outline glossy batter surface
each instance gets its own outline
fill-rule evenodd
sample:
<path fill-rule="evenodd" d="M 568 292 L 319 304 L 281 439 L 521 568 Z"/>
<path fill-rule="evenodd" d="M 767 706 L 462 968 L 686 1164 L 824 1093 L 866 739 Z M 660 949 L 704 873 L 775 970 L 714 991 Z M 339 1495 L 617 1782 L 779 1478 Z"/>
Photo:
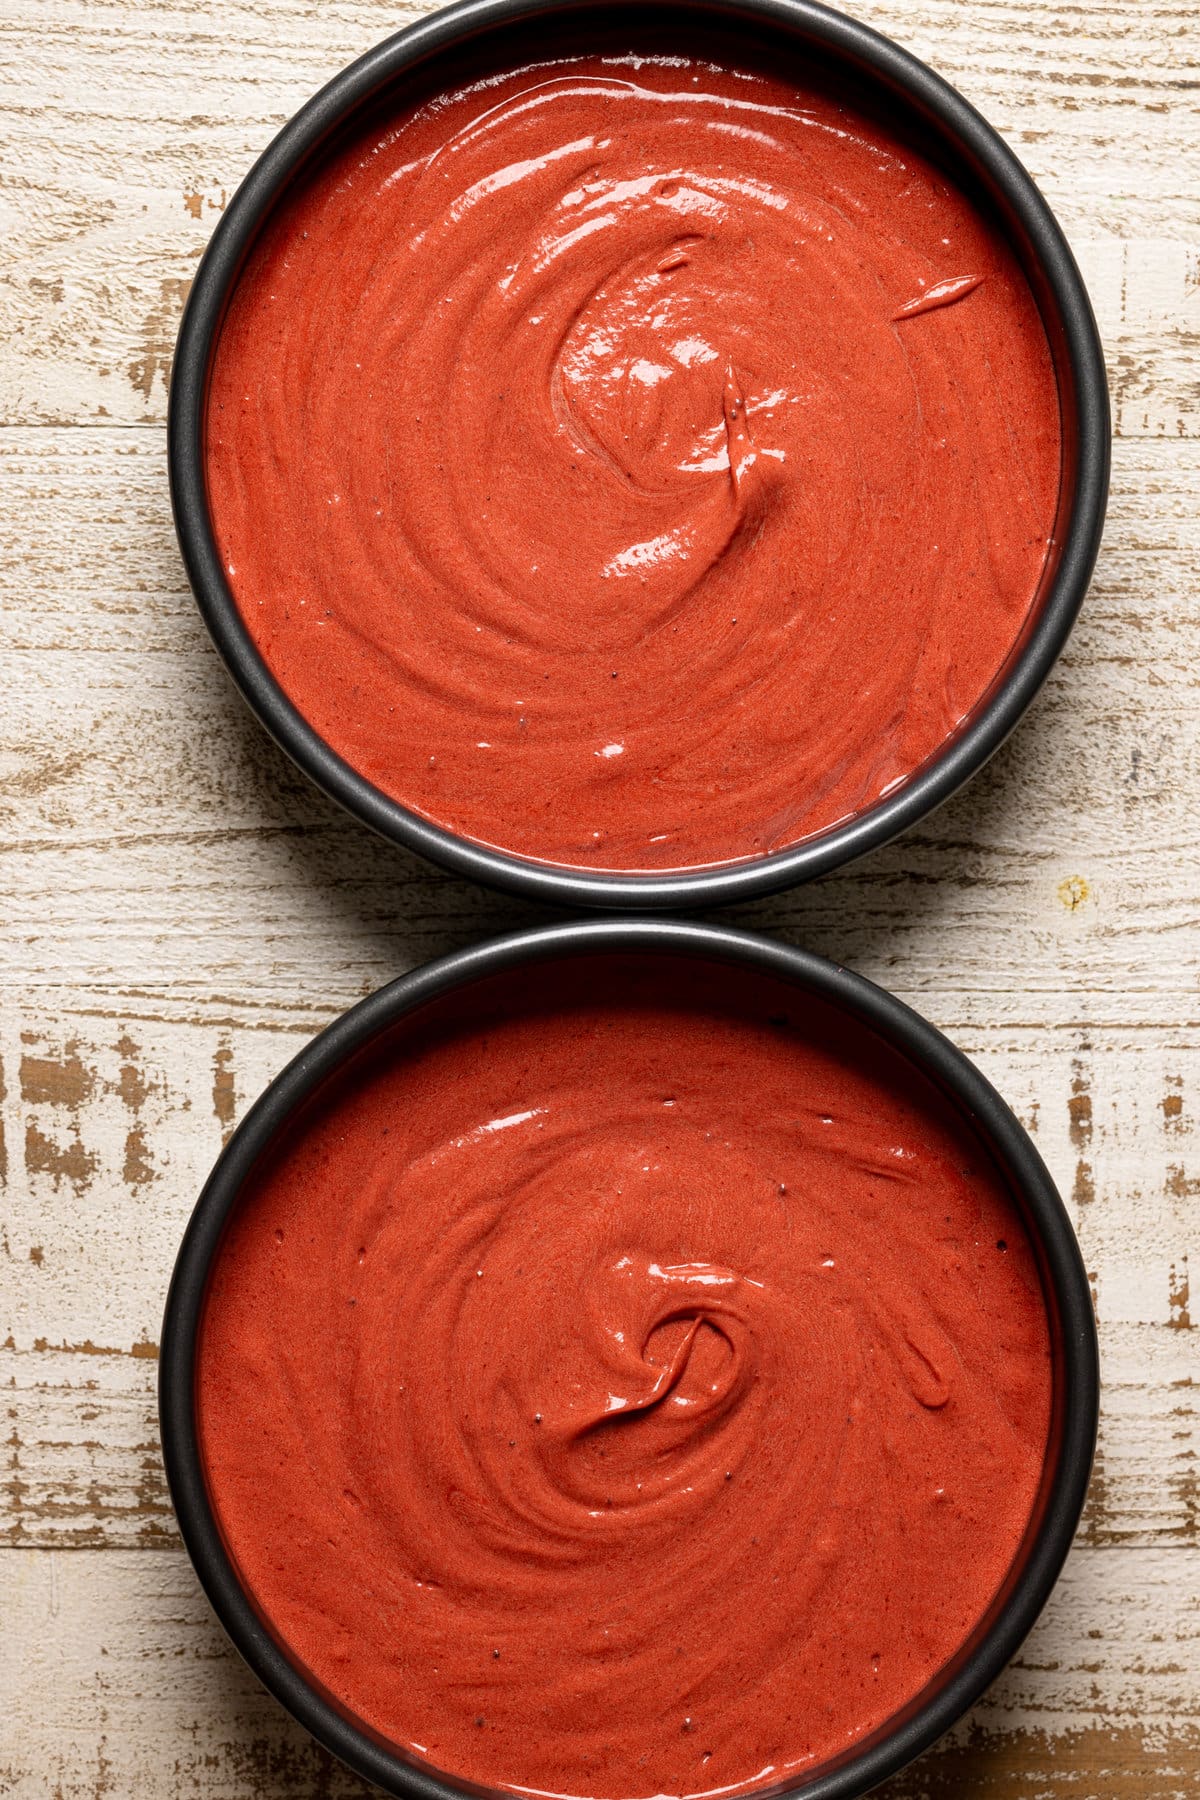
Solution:
<path fill-rule="evenodd" d="M 795 82 L 686 57 L 628 56 L 547 62 L 478 81 L 374 128 L 317 172 L 276 217 L 242 276 L 218 347 L 208 411 L 207 473 L 218 547 L 243 618 L 282 686 L 322 736 L 379 789 L 454 832 L 549 863 L 633 871 L 717 864 L 787 847 L 868 807 L 920 766 L 982 699 L 1013 646 L 1039 585 L 1061 477 L 1058 397 L 1039 312 L 1005 242 L 946 179 L 884 127 Z"/>
<path fill-rule="evenodd" d="M 199 1352 L 199 1426 L 213 1504 L 243 1578 L 280 1637 L 332 1693 L 382 1734 L 453 1775 L 500 1787 L 613 1800 L 735 1791 L 801 1774 L 867 1733 L 916 1695 L 965 1641 L 1004 1579 L 1028 1521 L 1042 1467 L 1052 1387 L 1048 1328 L 1032 1254 L 1011 1200 L 977 1141 L 908 1065 L 794 990 L 705 967 L 602 961 L 513 976 L 457 1013 L 424 1020 L 309 1115 L 237 1211 L 216 1266 Z"/>

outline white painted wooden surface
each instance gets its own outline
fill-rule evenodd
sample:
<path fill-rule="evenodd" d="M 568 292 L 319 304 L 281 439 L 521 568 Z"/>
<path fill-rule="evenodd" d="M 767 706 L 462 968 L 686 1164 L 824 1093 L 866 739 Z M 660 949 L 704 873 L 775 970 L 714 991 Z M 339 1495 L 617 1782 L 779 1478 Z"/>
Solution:
<path fill-rule="evenodd" d="M 285 764 L 240 706 L 202 633 L 174 550 L 165 485 L 163 426 L 171 347 L 186 286 L 224 199 L 285 116 L 348 58 L 412 15 L 374 0 L 0 0 L 0 847 L 0 1379 L 5 1413 L 0 1588 L 0 1792 L 25 1800 L 234 1800 L 361 1792 L 293 1727 L 226 1650 L 178 1545 L 159 1469 L 153 1398 L 158 1321 L 174 1248 L 202 1176 L 243 1106 L 308 1036 L 363 991 L 439 950 L 533 915 L 426 868 L 347 823 Z M 1186 1 L 875 0 L 857 10 L 935 64 L 1002 128 L 1058 209 L 1091 285 L 1108 353 L 1117 426 L 1111 526 L 1083 624 L 1034 713 L 981 779 L 919 831 L 845 875 L 738 916 L 849 961 L 916 1003 L 979 1060 L 1024 1116 L 1072 1203 L 1098 1299 L 1106 1383 L 1100 1459 L 1082 1535 L 1046 1619 L 970 1722 L 888 1791 L 894 1796 L 1165 1800 L 1200 1793 L 1200 1365 L 1188 1260 L 1200 1261 L 1200 217 L 1200 35 Z"/>

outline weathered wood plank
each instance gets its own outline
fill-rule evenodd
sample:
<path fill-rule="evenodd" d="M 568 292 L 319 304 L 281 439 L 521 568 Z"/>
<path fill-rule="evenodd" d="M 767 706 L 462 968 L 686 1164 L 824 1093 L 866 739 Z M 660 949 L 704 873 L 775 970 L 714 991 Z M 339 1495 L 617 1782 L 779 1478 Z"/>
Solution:
<path fill-rule="evenodd" d="M 217 997 L 108 995 L 106 1004 L 41 988 L 0 1006 L 5 1096 L 0 1111 L 8 1172 L 0 1262 L 11 1277 L 0 1378 L 8 1418 L 3 1535 L 10 1544 L 122 1544 L 161 1541 L 170 1528 L 155 1452 L 152 1361 L 166 1279 L 183 1223 L 222 1140 L 259 1090 L 349 993 L 329 993 L 275 1009 Z M 1189 1280 L 1200 1179 L 1200 1038 L 1173 1023 L 1128 1025 L 1073 996 L 1023 996 L 1032 1018 L 996 1017 L 950 989 L 930 1009 L 1009 1097 L 1033 1133 L 1074 1212 L 1102 1322 L 1106 1385 L 1100 1455 L 1084 1535 L 1093 1545 L 1200 1543 L 1196 1402 L 1200 1365 Z"/>
<path fill-rule="evenodd" d="M 91 1340 L 126 1348 L 153 1335 L 167 1267 L 183 1222 L 226 1130 L 344 994 L 268 1015 L 243 1002 L 171 1003 L 127 995 L 103 1010 L 37 990 L 0 1008 L 5 1086 L 2 1108 L 8 1177 L 3 1258 L 24 1271 L 4 1324 L 19 1348 Z M 1105 1323 L 1155 1324 L 1187 1334 L 1193 1330 L 1186 1295 L 1186 1258 L 1200 1191 L 1200 1044 L 1173 1024 L 1127 1027 L 1089 1014 L 1065 995 L 1029 1020 L 980 1018 L 951 992 L 938 995 L 937 1020 L 1000 1086 L 1031 1130 L 1074 1213 Z"/>
<path fill-rule="evenodd" d="M 367 1791 L 322 1755 L 261 1690 L 225 1644 L 182 1553 L 48 1553 L 40 1556 L 0 1551 L 0 1593 L 7 1630 L 25 1649 L 0 1665 L 0 1714 L 9 1724 L 0 1775 L 12 1800 L 89 1800 L 116 1795 L 194 1796 L 223 1800 L 303 1794 L 333 1799 Z M 1200 1768 L 1200 1622 L 1192 1596 L 1200 1579 L 1200 1552 L 1096 1551 L 1076 1550 L 1056 1595 L 1021 1653 L 964 1725 L 928 1758 L 884 1791 L 894 1800 L 985 1794 L 1007 1800 L 1052 1794 L 1156 1800 L 1192 1795 Z"/>
<path fill-rule="evenodd" d="M 179 1541 L 166 1491 L 157 1428 L 155 1389 L 157 1354 L 154 1344 L 141 1339 L 135 1348 L 98 1344 L 89 1339 L 69 1349 L 0 1350 L 0 1396 L 3 1402 L 3 1526 L 0 1541 L 11 1547 L 59 1549 L 177 1546 Z"/>
<path fill-rule="evenodd" d="M 0 1347 L 0 1469 L 0 1544 L 15 1548 L 174 1548 L 178 1541 L 162 1471 L 156 1423 L 156 1347 L 152 1338 L 129 1345 L 36 1338 L 29 1348 L 17 1348 L 15 1339 Z M 1105 1388 L 1097 1466 L 1080 1540 L 1091 1547 L 1200 1547 L 1200 1422 L 1194 1344 L 1176 1328 L 1142 1322 L 1104 1326 L 1100 1332 Z"/>
<path fill-rule="evenodd" d="M 8 979 L 56 980 L 65 967 L 77 982 L 251 993 L 266 1004 L 338 997 L 489 925 L 529 916 L 374 840 L 330 807 L 266 740 L 226 681 L 187 594 L 169 528 L 160 434 L 109 430 L 0 432 L 0 478 L 8 503 L 0 520 L 0 644 L 10 676 L 0 774 L 0 906 L 11 927 L 0 960 Z M 1023 990 L 1194 996 L 1200 971 L 1200 850 L 1191 810 L 1200 781 L 1200 619 L 1191 572 L 1200 551 L 1200 449 L 1187 441 L 1120 445 L 1109 535 L 1081 625 L 1033 714 L 976 783 L 920 830 L 841 877 L 741 915 L 806 940 L 922 995 L 951 987 L 1003 997 L 1019 965 Z"/>
<path fill-rule="evenodd" d="M 32 8 L 10 0 L 1 11 L 0 101 L 7 102 L 12 148 L 0 173 L 0 203 L 10 255 L 0 291 L 0 331 L 11 346 L 0 363 L 0 419 L 8 423 L 162 422 L 174 333 L 191 276 L 225 199 L 287 116 L 346 61 L 428 7 L 362 3 L 306 9 L 300 31 L 288 0 L 218 9 L 77 0 Z M 1124 1 L 1084 8 L 995 0 L 966 12 L 952 0 L 928 0 L 909 10 L 887 0 L 857 10 L 931 61 L 1005 132 L 1063 218 L 1091 285 L 1108 345 L 1118 431 L 1128 436 L 1194 434 L 1199 427 L 1200 294 L 1195 278 L 1200 164 L 1195 50 L 1172 8 Z"/>

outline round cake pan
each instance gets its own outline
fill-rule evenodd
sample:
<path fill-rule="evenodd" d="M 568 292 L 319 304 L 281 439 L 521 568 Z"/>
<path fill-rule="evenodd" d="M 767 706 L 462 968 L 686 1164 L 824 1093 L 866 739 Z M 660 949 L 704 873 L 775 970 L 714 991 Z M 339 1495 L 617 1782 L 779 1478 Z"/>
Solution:
<path fill-rule="evenodd" d="M 1015 1653 L 1052 1591 L 1076 1529 L 1088 1485 L 1097 1428 L 1099 1385 L 1096 1334 L 1086 1273 L 1063 1202 L 1028 1135 L 991 1085 L 943 1035 L 888 992 L 814 954 L 719 926 L 644 919 L 581 921 L 515 934 L 450 955 L 395 981 L 351 1009 L 303 1050 L 254 1105 L 221 1155 L 186 1230 L 168 1297 L 162 1335 L 159 1399 L 164 1458 L 170 1490 L 184 1542 L 217 1616 L 254 1673 L 311 1734 L 356 1772 L 402 1800 L 447 1800 L 471 1790 L 416 1764 L 355 1719 L 298 1666 L 255 1608 L 226 1549 L 209 1497 L 198 1434 L 196 1395 L 198 1343 L 210 1273 L 228 1220 L 256 1166 L 312 1095 L 407 1016 L 451 993 L 469 1005 L 471 986 L 503 973 L 600 953 L 690 960 L 767 976 L 806 998 L 832 1005 L 895 1048 L 942 1092 L 988 1150 L 1018 1206 L 1038 1265 L 1049 1324 L 1053 1372 L 1050 1426 L 1041 1484 L 1029 1525 L 1006 1581 L 966 1644 L 905 1710 L 796 1786 L 763 1790 L 816 1800 L 849 1800 L 870 1790 L 928 1747 L 973 1704 Z"/>
<path fill-rule="evenodd" d="M 467 0 L 402 30 L 339 74 L 296 115 L 259 159 L 229 204 L 200 265 L 181 327 L 173 369 L 169 419 L 169 469 L 175 520 L 188 574 L 209 631 L 245 699 L 277 742 L 325 792 L 386 837 L 457 873 L 546 903 L 639 910 L 708 906 L 752 898 L 818 876 L 886 843 L 951 796 L 997 750 L 1035 697 L 1068 636 L 1084 596 L 1099 544 L 1107 493 L 1110 426 L 1103 358 L 1086 292 L 1062 232 L 1032 180 L 995 131 L 957 92 L 916 58 L 863 25 L 809 0 L 668 0 L 654 7 L 632 0 Z M 283 190 L 348 123 L 380 103 L 403 104 L 407 85 L 428 81 L 439 59 L 481 45 L 499 61 L 566 21 L 577 44 L 590 28 L 610 34 L 626 20 L 642 32 L 655 23 L 680 37 L 692 26 L 730 31 L 732 45 L 800 49 L 812 70 L 851 80 L 865 107 L 880 106 L 994 215 L 1016 251 L 1045 322 L 1060 396 L 1063 456 L 1059 509 L 1051 554 L 1021 637 L 980 705 L 931 759 L 893 791 L 850 819 L 794 846 L 756 859 L 666 873 L 593 872 L 513 856 L 442 829 L 383 793 L 334 752 L 289 701 L 242 622 L 215 543 L 205 478 L 205 411 L 208 377 L 224 312 L 248 252 Z"/>

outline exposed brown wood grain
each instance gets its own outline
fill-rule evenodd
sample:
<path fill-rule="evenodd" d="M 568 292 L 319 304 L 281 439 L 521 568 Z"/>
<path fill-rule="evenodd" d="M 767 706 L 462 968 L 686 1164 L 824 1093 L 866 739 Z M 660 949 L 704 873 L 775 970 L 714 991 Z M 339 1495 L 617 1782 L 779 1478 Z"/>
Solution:
<path fill-rule="evenodd" d="M 879 1800 L 963 1800 L 967 1796 L 986 1796 L 988 1800 L 1058 1800 L 1059 1796 L 1117 1797 L 1121 1800 L 1191 1800 L 1200 1788 L 1200 1734 L 1188 1730 L 1145 1731 L 1136 1727 L 1071 1728 L 1054 1734 L 1029 1727 L 1018 1732 L 990 1732 L 978 1725 L 961 1741 L 939 1745 L 898 1777 L 875 1791 Z"/>

